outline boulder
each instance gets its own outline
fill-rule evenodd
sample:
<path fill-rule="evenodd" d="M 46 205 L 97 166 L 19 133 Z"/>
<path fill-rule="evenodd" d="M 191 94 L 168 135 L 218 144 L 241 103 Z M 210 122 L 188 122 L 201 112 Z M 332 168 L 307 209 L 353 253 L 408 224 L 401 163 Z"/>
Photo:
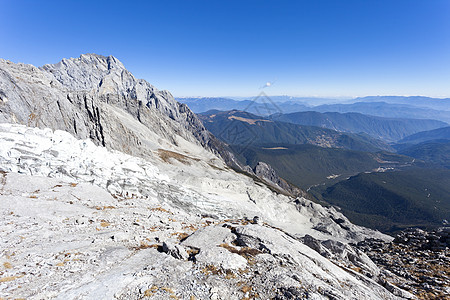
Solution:
<path fill-rule="evenodd" d="M 228 244 L 236 239 L 236 235 L 231 232 L 230 229 L 224 227 L 218 226 L 209 226 L 200 229 L 185 239 L 181 244 L 192 248 L 201 249 L 205 249 L 220 245 L 225 243 Z"/>
<path fill-rule="evenodd" d="M 163 252 L 168 254 L 172 256 L 177 259 L 186 260 L 189 258 L 189 254 L 186 252 L 185 248 L 180 245 L 171 243 L 172 242 L 167 241 L 163 243 L 162 248 Z"/>
<path fill-rule="evenodd" d="M 240 269 L 245 269 L 247 265 L 247 260 L 243 257 L 237 254 L 229 252 L 227 249 L 220 247 L 214 247 L 210 248 L 203 248 L 195 257 L 196 262 L 201 263 L 208 265 L 213 265 L 225 269 L 237 270 Z"/>

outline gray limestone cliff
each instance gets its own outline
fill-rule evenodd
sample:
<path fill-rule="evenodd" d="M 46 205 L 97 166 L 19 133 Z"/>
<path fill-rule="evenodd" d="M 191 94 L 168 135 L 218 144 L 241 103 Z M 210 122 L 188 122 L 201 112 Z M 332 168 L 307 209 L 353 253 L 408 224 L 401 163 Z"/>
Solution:
<path fill-rule="evenodd" d="M 0 122 L 16 123 L 43 128 L 47 127 L 66 131 L 81 139 L 89 138 L 99 145 L 133 155 L 144 156 L 149 155 L 149 150 L 156 148 L 160 144 L 157 137 L 164 137 L 164 140 L 175 147 L 184 140 L 197 144 L 220 156 L 230 165 L 234 165 L 234 159 L 223 144 L 208 132 L 196 116 L 187 106 L 176 101 L 168 91 L 160 91 L 144 80 L 135 78 L 123 65 L 119 60 L 112 56 L 107 57 L 94 54 L 85 54 L 78 58 L 64 59 L 56 64 L 48 64 L 39 68 L 21 63 L 16 64 L 0 58 Z"/>

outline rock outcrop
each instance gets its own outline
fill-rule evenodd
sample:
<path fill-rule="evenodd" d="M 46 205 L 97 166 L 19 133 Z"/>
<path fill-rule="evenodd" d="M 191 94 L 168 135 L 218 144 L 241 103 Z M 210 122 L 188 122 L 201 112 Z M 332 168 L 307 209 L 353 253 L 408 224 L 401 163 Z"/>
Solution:
<path fill-rule="evenodd" d="M 367 239 L 358 243 L 353 246 L 365 252 L 370 258 L 380 268 L 380 274 L 378 277 L 378 282 L 390 290 L 402 296 L 398 288 L 408 291 L 423 299 L 446 299 L 450 293 L 450 246 L 449 239 L 450 227 L 444 227 L 428 231 L 415 228 L 407 229 L 397 234 L 395 238 L 392 242 L 387 242 L 376 239 Z"/>
<path fill-rule="evenodd" d="M 286 192 L 294 197 L 307 197 L 307 193 L 300 189 L 289 183 L 278 175 L 274 169 L 268 164 L 263 162 L 259 162 L 252 171 L 258 177 L 265 181 L 269 184 Z"/>
<path fill-rule="evenodd" d="M 213 138 L 189 109 L 175 101 L 169 93 L 159 91 L 145 81 L 135 79 L 116 58 L 94 55 L 83 55 L 77 59 L 64 60 L 55 65 L 46 65 L 41 68 L 0 60 L 0 216 L 0 230 L 6 238 L 0 239 L 0 297 L 14 298 L 107 299 L 177 298 L 216 299 L 268 298 L 281 299 L 309 298 L 314 299 L 397 299 L 396 295 L 405 296 L 393 287 L 390 291 L 375 281 L 377 270 L 366 256 L 348 244 L 373 237 L 388 241 L 389 237 L 378 232 L 352 224 L 343 215 L 332 208 L 325 208 L 302 197 L 294 198 L 274 192 L 267 184 L 232 170 L 226 165 L 234 163 L 224 145 Z M 260 175 L 282 188 L 282 184 L 268 168 L 261 168 Z"/>
<path fill-rule="evenodd" d="M 66 131 L 81 139 L 89 138 L 96 144 L 129 154 L 144 157 L 149 156 L 149 150 L 165 143 L 175 146 L 182 144 L 183 140 L 200 145 L 219 155 L 230 164 L 234 165 L 234 158 L 226 149 L 226 147 L 207 131 L 193 112 L 184 104 L 178 103 L 168 91 L 160 91 L 144 80 L 138 80 L 127 70 L 119 60 L 112 56 L 106 57 L 94 54 L 85 54 L 78 58 L 64 59 L 59 63 L 38 68 L 31 65 L 17 64 L 0 59 L 0 88 L 2 101 L 0 103 L 0 122 L 16 123 L 43 128 Z"/>

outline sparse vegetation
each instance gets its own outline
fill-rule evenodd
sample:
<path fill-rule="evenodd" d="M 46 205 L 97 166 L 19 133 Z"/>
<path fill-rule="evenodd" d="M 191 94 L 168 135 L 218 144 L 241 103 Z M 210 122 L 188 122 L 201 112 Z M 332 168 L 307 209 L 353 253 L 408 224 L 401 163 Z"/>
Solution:
<path fill-rule="evenodd" d="M 239 249 L 236 248 L 230 245 L 223 243 L 224 244 L 220 244 L 219 246 L 228 250 L 229 252 L 237 254 L 242 256 L 248 260 L 250 263 L 250 259 L 252 261 L 253 257 L 263 252 L 260 251 L 260 250 L 248 247 L 242 247 Z"/>
<path fill-rule="evenodd" d="M 173 214 L 173 213 L 168 210 L 165 209 L 159 206 L 159 207 L 150 208 L 151 211 L 155 211 L 162 212 L 166 213 L 174 215 Z"/>
<path fill-rule="evenodd" d="M 12 268 L 12 264 L 9 262 L 4 262 L 3 265 L 6 269 L 11 269 Z"/>
<path fill-rule="evenodd" d="M 113 206 L 95 206 L 95 209 L 98 210 L 114 209 L 117 207 Z"/>
<path fill-rule="evenodd" d="M 111 224 L 108 222 L 104 220 L 102 220 L 100 224 L 101 227 L 109 227 Z"/>
<path fill-rule="evenodd" d="M 25 275 L 17 275 L 15 276 L 8 276 L 0 278 L 0 283 L 5 282 L 13 281 L 20 278 L 24 276 Z"/>
<path fill-rule="evenodd" d="M 159 156 L 164 162 L 169 163 L 171 162 L 171 159 L 174 159 L 184 164 L 189 165 L 190 165 L 192 161 L 198 161 L 199 159 L 194 158 L 175 152 L 167 150 L 162 149 L 158 149 L 158 154 Z"/>

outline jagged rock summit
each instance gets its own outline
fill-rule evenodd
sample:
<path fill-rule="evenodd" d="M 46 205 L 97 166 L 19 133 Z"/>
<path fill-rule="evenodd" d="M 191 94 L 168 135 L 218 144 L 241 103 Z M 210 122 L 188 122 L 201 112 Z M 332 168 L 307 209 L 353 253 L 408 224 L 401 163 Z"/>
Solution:
<path fill-rule="evenodd" d="M 325 208 L 302 197 L 294 198 L 276 192 L 266 183 L 236 172 L 227 166 L 226 160 L 232 158 L 186 106 L 176 102 L 168 92 L 161 92 L 143 80 L 136 80 L 116 58 L 90 54 L 39 68 L 0 60 L 0 185 L 0 264 L 0 297 L 40 299 L 56 298 L 63 299 L 139 299 L 146 298 L 217 299 L 268 298 L 283 299 L 381 299 L 414 298 L 406 292 L 395 290 L 395 295 L 378 283 L 379 272 L 365 255 L 347 244 L 371 237 L 390 240 L 386 235 L 352 224 L 334 208 Z M 271 182 L 277 178 L 268 165 L 258 171 Z"/>
<path fill-rule="evenodd" d="M 196 144 L 228 160 L 232 159 L 229 153 L 221 148 L 221 144 L 206 130 L 202 124 L 186 105 L 178 103 L 168 91 L 160 91 L 144 80 L 138 80 L 127 70 L 119 60 L 112 56 L 107 57 L 94 54 L 84 54 L 79 58 L 63 59 L 60 63 L 45 65 L 39 68 L 21 63 L 17 64 L 4 60 L 0 60 L 0 91 L 1 107 L 0 122 L 18 123 L 43 128 L 47 127 L 66 131 L 81 139 L 90 138 L 95 144 L 134 155 L 145 156 L 149 154 L 148 149 L 153 150 L 162 145 L 166 147 L 177 146 L 186 142 Z"/>

